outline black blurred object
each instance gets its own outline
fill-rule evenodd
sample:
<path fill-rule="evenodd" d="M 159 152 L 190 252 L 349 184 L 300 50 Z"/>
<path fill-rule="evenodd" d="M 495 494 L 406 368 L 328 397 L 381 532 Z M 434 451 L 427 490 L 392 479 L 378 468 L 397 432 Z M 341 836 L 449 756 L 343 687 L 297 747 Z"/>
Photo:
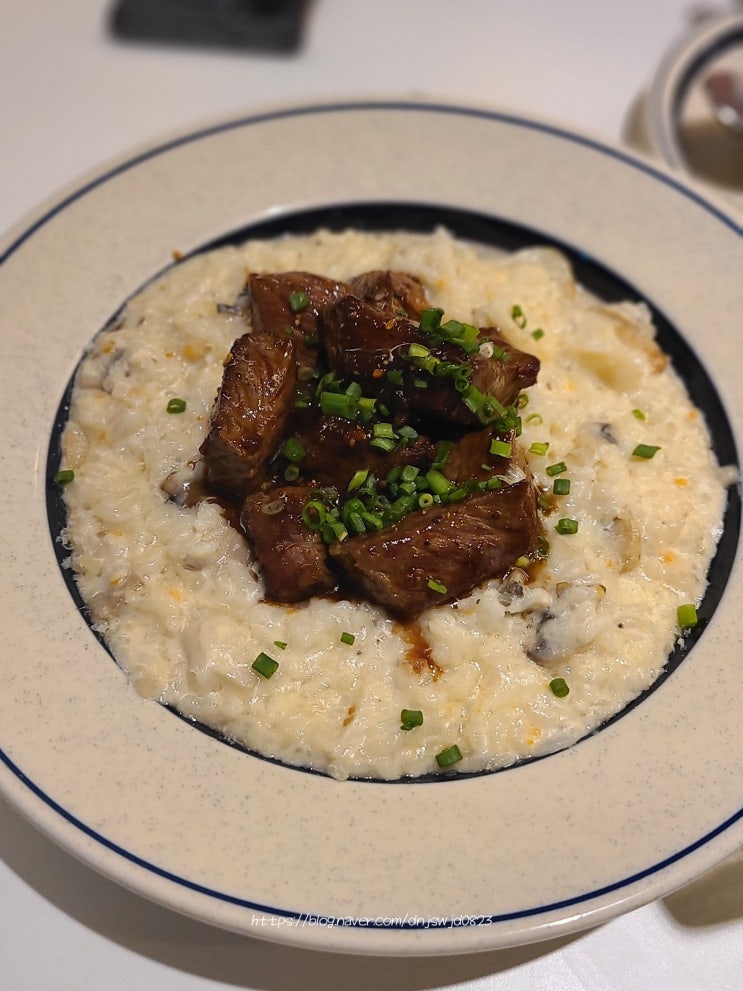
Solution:
<path fill-rule="evenodd" d="M 299 48 L 306 9 L 311 0 L 118 0 L 112 14 L 111 28 L 116 37 L 139 41 L 290 53 Z"/>

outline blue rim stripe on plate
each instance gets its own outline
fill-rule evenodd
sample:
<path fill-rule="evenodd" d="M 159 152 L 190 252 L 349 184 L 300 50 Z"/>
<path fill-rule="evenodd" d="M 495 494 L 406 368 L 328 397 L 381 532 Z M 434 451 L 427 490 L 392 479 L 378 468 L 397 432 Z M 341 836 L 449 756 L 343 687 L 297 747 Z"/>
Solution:
<path fill-rule="evenodd" d="M 110 851 L 157 876 L 200 894 L 206 895 L 222 902 L 253 910 L 300 921 L 309 917 L 324 917 L 324 913 L 305 910 L 299 912 L 256 903 L 194 882 L 159 867 L 120 846 L 88 826 L 66 810 L 40 788 L 0 749 L 0 759 L 37 797 L 69 823 Z M 575 897 L 540 906 L 498 915 L 476 915 L 476 925 L 486 925 L 529 918 L 574 906 L 622 889 L 653 875 L 702 847 L 743 818 L 743 806 L 735 814 L 704 836 L 654 865 L 621 880 Z M 415 922 L 369 919 L 344 919 L 338 921 L 341 928 L 396 930 L 445 929 L 462 928 L 461 922 L 454 919 L 444 920 L 437 919 L 434 926 L 429 919 Z"/>
<path fill-rule="evenodd" d="M 665 172 L 624 152 L 620 149 L 560 127 L 501 112 L 442 104 L 405 102 L 365 101 L 366 102 L 321 104 L 254 115 L 212 126 L 178 137 L 146 150 L 119 164 L 80 187 L 59 202 L 21 234 L 17 238 L 0 257 L 0 265 L 40 228 L 75 201 L 116 176 L 148 160 L 181 146 L 199 141 L 219 133 L 291 117 L 331 113 L 388 110 L 441 113 L 472 117 L 501 122 L 526 129 L 540 131 L 592 149 L 624 163 L 659 180 L 687 197 L 739 234 L 743 233 L 743 225 L 695 191 Z"/>

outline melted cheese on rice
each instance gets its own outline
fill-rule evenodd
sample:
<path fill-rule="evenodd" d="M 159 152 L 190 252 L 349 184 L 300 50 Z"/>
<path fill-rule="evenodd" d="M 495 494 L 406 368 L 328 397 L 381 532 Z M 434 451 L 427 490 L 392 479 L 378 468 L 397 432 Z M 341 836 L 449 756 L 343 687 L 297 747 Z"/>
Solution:
<path fill-rule="evenodd" d="M 343 777 L 392 778 L 438 771 L 436 756 L 456 744 L 462 755 L 456 771 L 493 769 L 570 745 L 624 707 L 658 677 L 678 636 L 676 607 L 700 601 L 720 529 L 725 497 L 724 479 L 711 453 L 705 423 L 656 345 L 648 311 L 640 304 L 605 305 L 576 285 L 566 260 L 553 249 L 530 249 L 508 256 L 458 242 L 442 229 L 431 235 L 328 233 L 249 243 L 199 255 L 176 266 L 130 301 L 117 324 L 98 335 L 79 369 L 63 443 L 63 464 L 76 474 L 65 490 L 71 565 L 93 621 L 139 693 L 166 703 L 259 753 Z M 529 390 L 521 440 L 537 485 L 551 492 L 549 466 L 564 460 L 571 487 L 544 521 L 551 554 L 527 584 L 491 581 L 457 604 L 429 609 L 417 623 L 434 665 L 411 664 L 411 635 L 369 602 L 315 599 L 297 607 L 267 604 L 247 543 L 210 500 L 185 508 L 168 496 L 189 484 L 231 344 L 245 329 L 242 318 L 216 305 L 235 302 L 251 271 L 307 270 L 341 280 L 377 267 L 415 274 L 447 318 L 500 327 L 514 345 L 541 358 L 539 382 Z M 275 675 L 265 680 L 251 666 L 261 651 L 280 662 Z M 423 724 L 410 730 L 401 729 L 401 709 L 422 710 Z M 578 533 L 563 535 L 554 529 L 559 518 L 578 521 Z M 660 447 L 651 460 L 631 456 L 638 443 Z M 564 678 L 570 694 L 559 698 L 549 687 L 554 678 Z M 171 397 L 186 400 L 183 413 L 165 412 Z"/>

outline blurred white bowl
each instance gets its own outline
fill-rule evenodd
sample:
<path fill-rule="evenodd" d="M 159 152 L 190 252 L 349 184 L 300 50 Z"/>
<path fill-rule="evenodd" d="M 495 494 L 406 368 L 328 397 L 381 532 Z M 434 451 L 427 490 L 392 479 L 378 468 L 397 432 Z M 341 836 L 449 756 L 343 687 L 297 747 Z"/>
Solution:
<path fill-rule="evenodd" d="M 711 73 L 725 72 L 743 75 L 743 14 L 708 20 L 684 36 L 668 53 L 660 65 L 651 83 L 644 106 L 644 128 L 651 149 L 675 170 L 721 194 L 739 209 L 743 211 L 743 134 L 725 126 L 717 119 L 704 84 Z"/>

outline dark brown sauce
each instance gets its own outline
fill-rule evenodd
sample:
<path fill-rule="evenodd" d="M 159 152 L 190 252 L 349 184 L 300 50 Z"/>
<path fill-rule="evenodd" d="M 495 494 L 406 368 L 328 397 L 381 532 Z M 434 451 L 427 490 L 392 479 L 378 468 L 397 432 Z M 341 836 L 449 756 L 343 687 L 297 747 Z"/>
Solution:
<path fill-rule="evenodd" d="M 405 654 L 405 658 L 410 664 L 414 672 L 419 675 L 428 670 L 435 682 L 443 672 L 432 657 L 432 649 L 425 637 L 417 620 L 412 620 L 404 623 L 395 623 L 394 632 L 398 635 L 408 644 Z"/>

